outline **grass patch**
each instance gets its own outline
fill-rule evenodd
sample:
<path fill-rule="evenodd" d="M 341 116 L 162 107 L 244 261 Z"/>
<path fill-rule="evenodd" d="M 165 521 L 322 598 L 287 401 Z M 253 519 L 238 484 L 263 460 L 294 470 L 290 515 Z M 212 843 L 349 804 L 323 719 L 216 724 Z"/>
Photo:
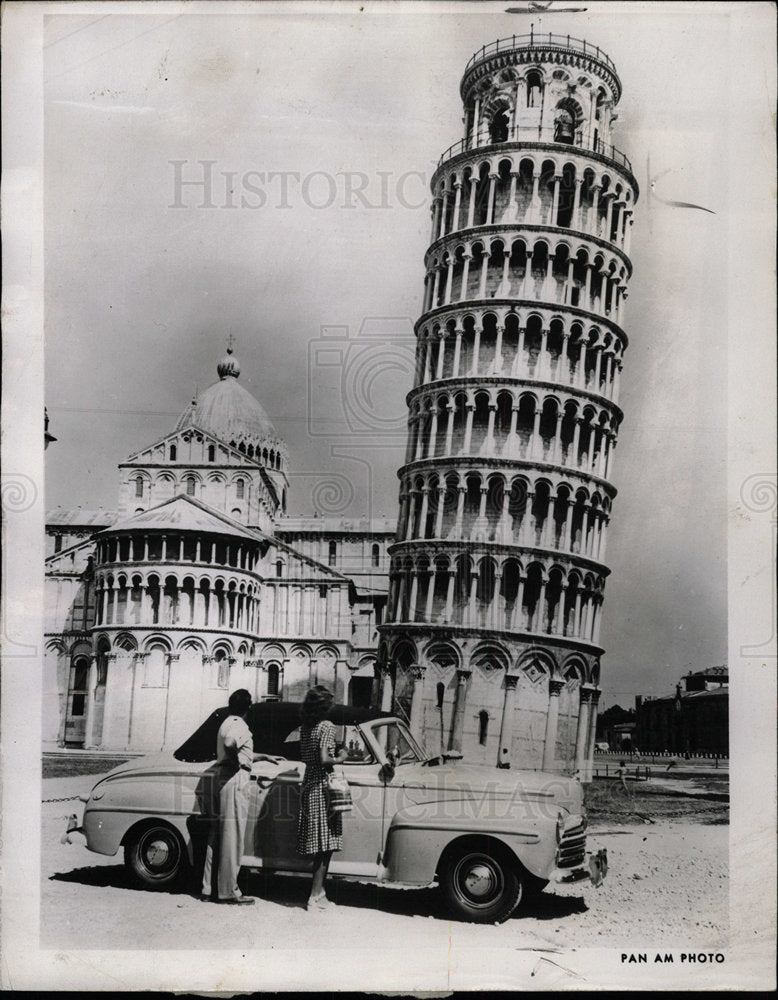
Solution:
<path fill-rule="evenodd" d="M 665 789 L 640 782 L 628 782 L 627 791 L 619 780 L 595 780 L 584 787 L 585 805 L 591 822 L 599 824 L 613 822 L 624 824 L 644 824 L 647 818 L 652 820 L 669 819 L 712 824 L 724 824 L 729 822 L 729 802 L 713 801 L 703 798 L 668 793 Z"/>
<path fill-rule="evenodd" d="M 44 779 L 49 778 L 68 777 L 86 775 L 96 775 L 105 773 L 129 759 L 125 757 L 106 757 L 86 759 L 81 759 L 58 755 L 50 757 L 44 757 L 42 763 L 42 775 Z"/>

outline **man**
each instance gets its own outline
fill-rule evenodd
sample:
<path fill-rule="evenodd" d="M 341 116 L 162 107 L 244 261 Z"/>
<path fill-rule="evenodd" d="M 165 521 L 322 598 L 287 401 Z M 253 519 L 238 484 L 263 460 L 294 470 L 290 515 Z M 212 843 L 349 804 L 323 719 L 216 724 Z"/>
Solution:
<path fill-rule="evenodd" d="M 248 812 L 251 763 L 261 760 L 277 763 L 281 758 L 253 752 L 253 737 L 245 720 L 252 703 L 250 693 L 243 688 L 231 693 L 228 704 L 230 713 L 220 726 L 217 736 L 217 761 L 206 787 L 205 812 L 210 819 L 202 888 L 202 898 L 209 899 L 216 897 L 220 903 L 253 904 L 255 899 L 242 894 L 237 883 L 241 862 Z M 216 871 L 216 888 L 212 883 Z"/>

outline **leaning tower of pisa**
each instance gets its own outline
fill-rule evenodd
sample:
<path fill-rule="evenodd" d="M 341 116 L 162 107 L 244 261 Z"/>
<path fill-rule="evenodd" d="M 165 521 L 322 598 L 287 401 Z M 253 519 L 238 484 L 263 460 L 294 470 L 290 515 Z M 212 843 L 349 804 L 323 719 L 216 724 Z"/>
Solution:
<path fill-rule="evenodd" d="M 619 378 L 627 340 L 622 323 L 630 269 L 630 231 L 638 189 L 628 159 L 610 143 L 621 84 L 612 60 L 595 46 L 568 36 L 531 34 L 500 40 L 479 50 L 467 64 L 460 87 L 465 135 L 442 154 L 432 180 L 432 226 L 421 316 L 416 324 L 417 371 L 410 394 L 407 451 L 401 470 L 398 533 L 391 553 L 390 596 L 379 648 L 382 706 L 405 712 L 430 751 L 461 751 L 467 761 L 589 774 L 597 711 L 607 530 L 616 491 L 610 482 L 619 423 Z"/>

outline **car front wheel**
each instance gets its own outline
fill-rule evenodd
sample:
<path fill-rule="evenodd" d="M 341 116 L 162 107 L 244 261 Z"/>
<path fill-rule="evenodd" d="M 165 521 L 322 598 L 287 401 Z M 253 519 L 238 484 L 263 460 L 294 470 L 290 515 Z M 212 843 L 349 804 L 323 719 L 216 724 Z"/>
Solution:
<path fill-rule="evenodd" d="M 132 831 L 124 849 L 125 864 L 136 879 L 147 888 L 159 888 L 173 885 L 182 879 L 188 868 L 186 849 L 180 836 L 174 829 L 164 824 L 153 824 Z"/>
<path fill-rule="evenodd" d="M 441 890 L 448 907 L 459 919 L 482 923 L 501 923 L 509 917 L 521 900 L 524 886 L 522 876 L 515 862 L 511 863 L 503 854 L 493 854 L 481 847 L 468 847 L 459 849 L 448 856 L 443 865 L 440 881 Z"/>

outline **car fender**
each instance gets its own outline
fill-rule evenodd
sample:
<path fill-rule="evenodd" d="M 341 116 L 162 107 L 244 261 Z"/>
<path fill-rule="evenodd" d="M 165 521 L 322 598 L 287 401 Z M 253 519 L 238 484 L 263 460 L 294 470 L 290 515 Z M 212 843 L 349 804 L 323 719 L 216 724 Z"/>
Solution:
<path fill-rule="evenodd" d="M 399 810 L 394 816 L 390 825 L 384 862 L 389 880 L 409 884 L 426 885 L 434 880 L 440 858 L 449 845 L 462 838 L 483 837 L 503 845 L 529 873 L 540 878 L 547 878 L 555 866 L 556 836 L 556 821 L 549 816 L 539 814 L 530 804 L 514 803 L 504 815 L 485 815 L 471 799 L 447 800 L 423 803 Z"/>
<path fill-rule="evenodd" d="M 198 795 L 198 786 L 203 774 L 172 771 L 108 777 L 95 786 L 85 807 L 82 825 L 88 848 L 94 852 L 114 856 L 126 840 L 128 833 L 139 823 L 161 821 L 173 827 L 179 832 L 192 861 L 191 832 L 187 820 L 201 813 Z"/>

